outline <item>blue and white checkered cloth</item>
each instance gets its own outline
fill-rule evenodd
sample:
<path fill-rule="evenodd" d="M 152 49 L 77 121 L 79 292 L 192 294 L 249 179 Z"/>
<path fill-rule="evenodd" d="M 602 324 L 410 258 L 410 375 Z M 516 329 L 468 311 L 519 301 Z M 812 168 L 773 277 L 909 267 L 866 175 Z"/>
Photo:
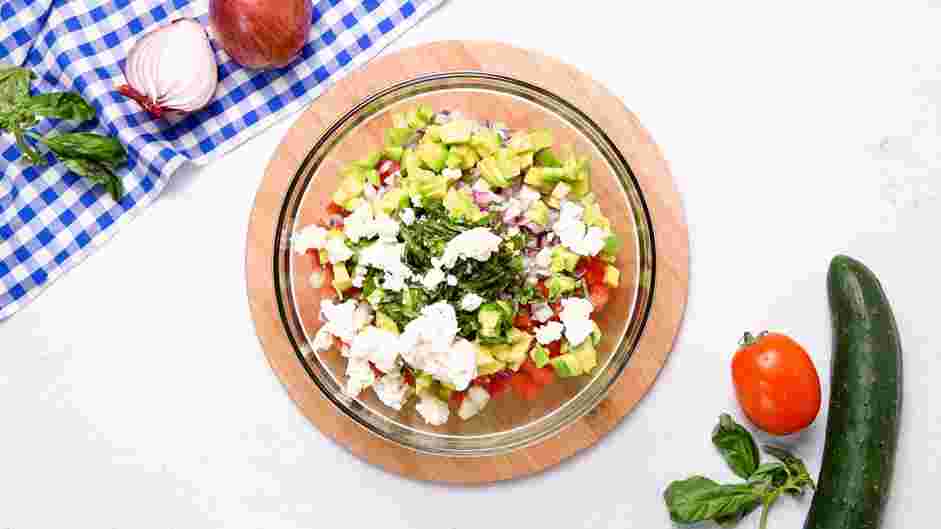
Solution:
<path fill-rule="evenodd" d="M 129 165 L 119 172 L 127 192 L 117 203 L 102 189 L 64 170 L 61 163 L 39 168 L 23 162 L 10 134 L 0 135 L 0 319 L 8 317 L 31 300 L 58 277 L 85 258 L 158 196 L 175 170 L 185 162 L 208 163 L 288 115 L 303 108 L 331 84 L 370 59 L 439 4 L 443 0 L 315 0 L 313 29 L 299 59 L 284 69 L 262 72 L 243 70 L 214 42 L 220 82 L 215 99 L 206 109 L 171 122 L 151 119 L 138 105 L 114 92 L 124 81 L 122 70 L 128 49 L 142 34 L 181 17 L 191 17 L 207 25 L 208 0 L 0 0 L 0 63 L 27 66 L 38 75 L 32 85 L 34 92 L 79 91 L 98 110 L 98 121 L 86 129 L 117 136 L 128 149 Z M 36 130 L 43 133 L 52 128 L 66 131 L 75 124 L 45 120 Z"/>

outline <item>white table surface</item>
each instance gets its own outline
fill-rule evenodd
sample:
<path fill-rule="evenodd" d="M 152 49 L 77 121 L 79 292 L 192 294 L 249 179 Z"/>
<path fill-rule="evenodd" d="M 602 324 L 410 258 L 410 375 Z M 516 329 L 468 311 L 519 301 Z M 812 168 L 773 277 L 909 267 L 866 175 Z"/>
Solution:
<path fill-rule="evenodd" d="M 707 439 L 718 414 L 726 409 L 741 417 L 731 392 L 728 362 L 742 331 L 768 328 L 788 332 L 810 350 L 829 394 L 830 335 L 825 290 L 826 265 L 834 254 L 845 251 L 869 264 L 880 276 L 894 305 L 905 348 L 905 405 L 894 487 L 884 528 L 912 527 L 936 500 L 941 428 L 938 408 L 941 339 L 937 331 L 941 156 L 941 11 L 935 2 L 692 2 L 582 2 L 564 10 L 551 2 L 451 1 L 399 41 L 397 48 L 439 39 L 493 39 L 544 51 L 586 70 L 622 97 L 661 144 L 682 191 L 690 226 L 692 265 L 690 304 L 678 342 L 652 393 L 602 443 L 553 470 L 528 479 L 488 487 L 458 488 L 408 481 L 365 464 L 323 436 L 300 415 L 268 367 L 253 330 L 246 299 L 243 262 L 248 213 L 268 158 L 293 120 L 280 124 L 207 169 L 181 171 L 159 201 L 108 244 L 27 308 L 0 325 L 0 528 L 345 527 L 428 528 L 525 527 L 669 527 L 661 493 L 668 482 L 695 473 L 732 479 Z M 794 445 L 815 475 L 819 467 L 826 410 Z M 799 527 L 810 502 L 783 498 L 775 508 L 770 527 Z M 757 527 L 756 515 L 740 527 Z"/>

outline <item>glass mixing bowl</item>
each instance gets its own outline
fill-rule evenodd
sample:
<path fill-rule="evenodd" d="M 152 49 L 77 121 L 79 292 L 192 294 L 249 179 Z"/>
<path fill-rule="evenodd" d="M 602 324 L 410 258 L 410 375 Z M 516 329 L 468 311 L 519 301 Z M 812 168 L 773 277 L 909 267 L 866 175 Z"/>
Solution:
<path fill-rule="evenodd" d="M 481 456 L 502 454 L 537 442 L 557 433 L 593 409 L 604 397 L 627 365 L 644 329 L 651 302 L 655 255 L 649 214 L 638 185 L 624 157 L 607 136 L 586 114 L 557 96 L 529 83 L 502 76 L 476 72 L 449 72 L 412 79 L 379 91 L 353 108 L 325 131 L 311 131 L 312 148 L 288 188 L 280 213 L 275 244 L 274 281 L 282 323 L 305 370 L 325 397 L 342 413 L 377 436 L 424 453 L 452 456 Z M 319 326 L 320 295 L 310 284 L 311 258 L 293 253 L 289 236 L 300 228 L 325 219 L 331 195 L 337 186 L 339 170 L 345 163 L 362 158 L 383 146 L 383 131 L 391 126 L 393 113 L 406 111 L 423 102 L 436 110 L 457 110 L 474 119 L 505 122 L 510 129 L 547 128 L 553 131 L 556 145 L 569 144 L 590 160 L 592 189 L 622 242 L 617 264 L 621 271 L 621 281 L 597 322 L 603 332 L 597 368 L 589 375 L 559 380 L 546 388 L 535 401 L 523 401 L 510 392 L 493 399 L 478 416 L 464 422 L 454 414 L 444 426 L 427 425 L 410 404 L 400 412 L 384 406 L 369 389 L 356 399 L 343 394 L 346 361 L 336 350 L 315 354 L 310 345 Z"/>

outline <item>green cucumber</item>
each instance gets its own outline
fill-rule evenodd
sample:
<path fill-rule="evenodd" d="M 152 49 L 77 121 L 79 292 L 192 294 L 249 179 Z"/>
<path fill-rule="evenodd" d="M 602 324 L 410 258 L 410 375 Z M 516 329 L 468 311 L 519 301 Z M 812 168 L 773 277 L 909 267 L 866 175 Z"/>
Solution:
<path fill-rule="evenodd" d="M 884 291 L 873 273 L 860 262 L 845 256 L 836 256 L 831 263 L 828 278 L 828 290 L 833 332 L 833 349 L 830 404 L 823 459 L 817 487 L 804 529 L 820 529 L 879 528 L 889 491 L 896 452 L 901 405 L 902 373 L 902 354 L 897 326 Z"/>

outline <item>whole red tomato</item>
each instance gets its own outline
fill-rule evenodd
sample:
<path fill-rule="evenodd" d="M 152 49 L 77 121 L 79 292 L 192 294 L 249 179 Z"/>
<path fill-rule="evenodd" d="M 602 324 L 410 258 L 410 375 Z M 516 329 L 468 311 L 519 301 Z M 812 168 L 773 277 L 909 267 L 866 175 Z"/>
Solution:
<path fill-rule="evenodd" d="M 821 386 L 815 366 L 806 351 L 796 342 L 787 336 L 779 333 L 762 333 L 757 338 L 746 332 L 741 346 L 734 356 L 732 364 L 732 375 L 738 401 L 749 419 L 762 430 L 775 435 L 785 435 L 799 431 L 811 424 L 819 412 L 821 401 Z"/>

